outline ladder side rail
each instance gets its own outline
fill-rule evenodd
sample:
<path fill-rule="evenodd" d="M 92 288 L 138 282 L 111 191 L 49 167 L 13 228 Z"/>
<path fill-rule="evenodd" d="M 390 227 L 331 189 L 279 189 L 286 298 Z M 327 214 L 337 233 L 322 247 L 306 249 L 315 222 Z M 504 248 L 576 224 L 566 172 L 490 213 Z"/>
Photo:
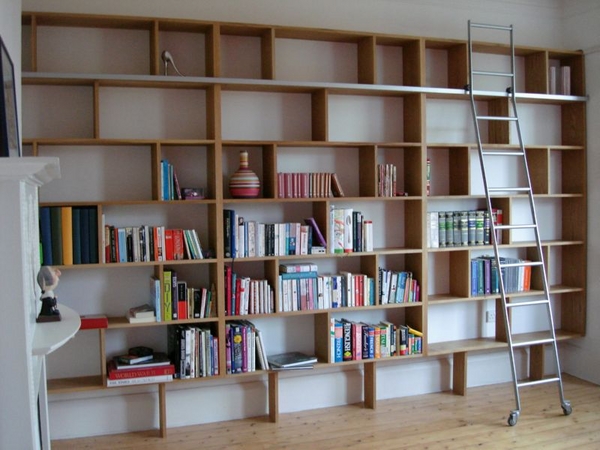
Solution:
<path fill-rule="evenodd" d="M 524 155 L 523 162 L 529 188 L 528 194 L 531 214 L 534 225 L 535 223 L 534 231 L 539 261 L 541 262 L 541 271 L 544 294 L 548 302 L 546 310 L 548 318 L 549 330 L 552 340 L 554 362 L 556 368 L 558 380 L 558 388 L 561 405 L 565 405 L 566 403 L 562 381 L 562 372 L 558 350 L 552 307 L 550 301 L 550 292 L 545 263 L 542 248 L 541 238 L 537 216 L 530 174 L 526 157 Z M 513 77 L 513 88 L 511 94 L 511 102 L 514 114 L 517 117 L 516 126 L 519 143 L 521 150 L 525 154 L 524 144 L 517 109 L 516 92 L 514 84 L 515 82 Z"/>
<path fill-rule="evenodd" d="M 518 386 L 518 376 L 516 370 L 516 366 L 512 333 L 507 306 L 507 298 L 504 279 L 502 272 L 500 261 L 499 247 L 496 236 L 496 229 L 492 220 L 490 220 L 491 237 L 499 280 L 500 291 L 503 308 L 504 323 L 513 380 L 513 386 L 516 403 L 516 411 L 520 411 L 521 407 L 520 396 Z M 471 22 L 469 19 L 468 26 L 468 34 L 469 52 L 468 56 L 469 64 L 469 89 L 471 104 L 472 114 L 476 136 L 480 166 L 486 199 L 488 213 L 492 218 L 492 208 L 490 192 L 487 180 L 481 136 L 478 120 L 477 106 L 475 100 L 475 92 L 472 57 L 473 53 L 471 30 Z M 510 32 L 512 37 L 512 26 Z M 512 78 L 514 83 L 514 75 Z"/>
<path fill-rule="evenodd" d="M 534 231 L 538 256 L 541 266 L 541 271 L 544 296 L 548 301 L 546 310 L 548 315 L 549 329 L 551 335 L 555 367 L 557 372 L 559 397 L 562 405 L 568 404 L 565 399 L 562 381 L 562 371 L 558 351 L 552 306 L 550 302 L 550 292 L 543 252 L 538 220 L 535 205 L 533 190 L 525 149 L 518 113 L 516 94 L 515 58 L 513 36 L 512 28 L 510 34 L 511 56 L 511 69 L 512 73 L 510 98 L 514 117 L 516 117 L 516 128 L 520 149 L 523 153 L 523 164 L 529 189 L 528 196 L 532 220 L 535 226 Z M 519 404 L 519 399 L 516 403 Z"/>

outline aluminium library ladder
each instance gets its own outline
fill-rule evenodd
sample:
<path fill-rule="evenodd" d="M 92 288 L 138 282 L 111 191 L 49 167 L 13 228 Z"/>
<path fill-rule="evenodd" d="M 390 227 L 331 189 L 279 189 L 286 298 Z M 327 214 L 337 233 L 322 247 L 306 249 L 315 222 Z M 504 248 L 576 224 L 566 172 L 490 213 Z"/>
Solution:
<path fill-rule="evenodd" d="M 469 67 L 469 84 L 464 88 L 470 92 L 471 105 L 483 182 L 489 215 L 492 219 L 492 204 L 491 200 L 493 195 L 510 195 L 527 194 L 530 210 L 530 223 L 520 224 L 496 224 L 490 219 L 491 236 L 495 257 L 495 262 L 498 274 L 505 329 L 509 352 L 516 403 L 516 409 L 512 410 L 508 418 L 508 425 L 513 426 L 517 423 L 521 409 L 519 388 L 546 383 L 558 383 L 562 411 L 566 416 L 572 413 L 570 402 L 564 399 L 562 380 L 546 271 L 542 251 L 541 241 L 527 160 L 518 116 L 516 98 L 515 54 L 513 38 L 513 26 L 504 26 L 476 23 L 472 23 L 469 19 L 468 23 Z M 488 31 L 494 29 L 498 33 L 508 32 L 510 41 L 510 72 L 478 70 L 473 68 L 473 51 L 472 30 L 476 28 Z M 518 381 L 515 363 L 515 348 L 551 344 L 555 361 L 556 375 L 534 380 Z M 495 115 L 480 115 L 477 110 L 476 99 L 490 98 L 491 92 L 477 91 L 475 84 L 476 77 L 499 77 L 508 79 L 510 84 L 505 93 L 510 100 L 507 116 Z M 515 230 L 528 230 L 534 234 L 538 260 L 530 261 L 508 259 L 500 256 L 497 232 Z M 543 294 L 532 296 L 532 300 L 521 301 L 507 300 L 507 270 L 524 270 L 528 265 L 531 270 L 538 270 L 543 284 Z M 510 318 L 520 311 L 531 310 L 531 307 L 543 307 L 547 314 L 548 328 L 543 337 L 539 338 L 523 340 L 512 334 Z M 496 157 L 504 157 L 517 158 L 522 167 L 524 186 L 489 186 L 486 166 Z M 484 123 L 490 124 L 495 121 L 505 121 L 516 130 L 519 148 L 514 145 L 482 145 L 480 125 Z M 489 168 L 495 167 L 491 164 Z"/>

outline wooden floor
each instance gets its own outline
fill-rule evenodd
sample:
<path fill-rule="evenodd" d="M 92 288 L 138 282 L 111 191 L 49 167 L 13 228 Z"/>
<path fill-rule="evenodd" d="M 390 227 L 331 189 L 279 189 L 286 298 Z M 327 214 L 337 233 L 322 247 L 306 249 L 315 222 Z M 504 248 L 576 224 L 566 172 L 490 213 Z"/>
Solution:
<path fill-rule="evenodd" d="M 450 393 L 440 393 L 378 401 L 376 410 L 365 409 L 358 405 L 328 408 L 297 413 L 281 414 L 279 424 L 269 423 L 266 417 L 170 429 L 166 439 L 159 439 L 157 431 L 141 432 L 81 439 L 52 441 L 53 450 L 72 449 L 151 450 L 242 449 L 405 449 L 467 449 L 474 448 L 497 449 L 600 449 L 600 387 L 567 375 L 563 378 L 565 397 L 572 403 L 573 413 L 568 416 L 563 415 L 556 383 L 521 389 L 521 415 L 516 426 L 507 426 L 507 415 L 514 407 L 514 395 L 511 383 L 469 389 L 467 396 L 457 396 Z"/>

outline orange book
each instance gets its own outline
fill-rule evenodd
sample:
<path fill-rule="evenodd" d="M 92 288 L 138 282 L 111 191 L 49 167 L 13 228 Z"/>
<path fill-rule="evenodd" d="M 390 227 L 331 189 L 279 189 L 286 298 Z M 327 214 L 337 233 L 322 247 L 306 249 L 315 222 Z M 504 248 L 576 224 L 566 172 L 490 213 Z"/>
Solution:
<path fill-rule="evenodd" d="M 72 207 L 65 206 L 61 208 L 61 223 L 62 237 L 63 265 L 73 265 L 73 237 L 72 214 Z"/>

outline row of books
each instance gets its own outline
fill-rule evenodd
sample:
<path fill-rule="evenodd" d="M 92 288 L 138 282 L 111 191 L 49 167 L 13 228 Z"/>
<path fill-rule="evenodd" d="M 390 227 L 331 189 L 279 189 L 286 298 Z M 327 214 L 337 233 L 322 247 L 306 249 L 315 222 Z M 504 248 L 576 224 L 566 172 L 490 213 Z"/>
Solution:
<path fill-rule="evenodd" d="M 471 295 L 475 296 L 479 295 L 500 294 L 500 279 L 497 268 L 496 261 L 494 256 L 484 256 L 471 259 Z M 531 266 L 519 266 L 515 267 L 504 267 L 502 270 L 502 280 L 503 278 L 506 293 L 524 292 L 530 290 L 531 286 Z M 518 258 L 500 257 L 501 263 L 517 264 L 526 261 Z"/>
<path fill-rule="evenodd" d="M 277 175 L 277 186 L 278 198 L 324 198 L 334 196 L 339 197 L 344 196 L 337 174 L 333 173 L 319 172 L 279 172 Z"/>
<path fill-rule="evenodd" d="M 224 246 L 226 258 L 235 258 L 296 255 L 307 255 L 313 252 L 313 240 L 324 249 L 326 245 L 323 235 L 313 218 L 307 218 L 304 225 L 298 222 L 280 223 L 263 223 L 246 219 L 238 215 L 234 210 L 227 209 L 223 210 L 224 218 Z"/>
<path fill-rule="evenodd" d="M 352 208 L 337 208 L 333 206 L 330 212 L 330 216 L 332 235 L 330 242 L 329 252 L 334 253 L 368 252 L 373 251 L 373 222 L 366 219 L 360 211 L 356 211 Z"/>
<path fill-rule="evenodd" d="M 165 201 L 172 200 L 182 200 L 182 193 L 174 166 L 165 159 L 163 159 L 160 166 L 161 174 L 161 200 Z"/>
<path fill-rule="evenodd" d="M 96 207 L 46 206 L 40 208 L 40 225 L 41 260 L 43 265 L 65 265 L 98 263 L 98 219 Z"/>
<path fill-rule="evenodd" d="M 171 361 L 166 354 L 152 351 L 153 349 L 146 347 L 134 347 L 129 349 L 127 353 L 116 356 L 107 363 L 107 387 L 114 387 L 143 384 L 171 382 L 176 372 L 175 366 Z"/>
<path fill-rule="evenodd" d="M 284 312 L 327 309 L 345 307 L 358 307 L 375 305 L 375 290 L 374 279 L 362 274 L 353 274 L 348 272 L 332 275 L 320 275 L 316 272 L 296 273 L 288 274 L 284 273 L 279 275 L 279 311 Z"/>
<path fill-rule="evenodd" d="M 214 286 L 209 289 L 205 287 L 196 288 L 188 285 L 188 283 L 180 278 L 176 270 L 168 269 L 163 271 L 163 283 L 161 288 L 160 281 L 157 277 L 151 277 L 151 295 L 153 302 L 156 306 L 156 310 L 161 312 L 157 317 L 157 321 L 185 320 L 190 319 L 199 319 L 211 317 L 214 306 L 214 300 L 216 296 Z M 163 295 L 162 309 L 161 307 L 160 296 L 161 291 Z"/>
<path fill-rule="evenodd" d="M 391 164 L 377 164 L 378 182 L 378 197 L 395 197 L 397 193 L 397 169 L 395 165 Z"/>
<path fill-rule="evenodd" d="M 503 224 L 503 213 L 501 209 L 494 208 L 491 217 L 487 210 L 453 211 L 427 212 L 427 244 L 428 248 L 438 248 L 468 246 L 491 245 L 491 221 L 496 225 Z M 496 234 L 498 244 L 502 244 L 502 233 L 498 230 Z"/>
<path fill-rule="evenodd" d="M 266 279 L 259 280 L 240 275 L 233 271 L 231 266 L 225 266 L 225 313 L 229 316 L 237 315 L 260 314 L 266 314 L 275 312 L 274 305 L 274 293 L 272 288 Z"/>
<path fill-rule="evenodd" d="M 226 323 L 226 369 L 228 374 L 251 372 L 258 370 L 269 370 L 269 365 L 264 344 L 264 339 L 260 330 L 256 328 L 252 322 L 245 320 L 241 320 Z"/>
<path fill-rule="evenodd" d="M 319 267 L 314 263 L 306 262 L 304 263 L 285 263 L 279 265 L 279 311 L 296 311 L 347 307 L 370 306 L 375 305 L 375 280 L 362 274 L 344 271 L 333 275 L 318 275 Z"/>
<path fill-rule="evenodd" d="M 213 334 L 209 328 L 200 326 L 189 326 L 177 325 L 168 327 L 168 353 L 175 367 L 175 378 L 182 379 L 188 379 L 214 376 L 219 375 L 219 350 L 218 346 L 219 340 L 217 336 Z"/>
<path fill-rule="evenodd" d="M 355 360 L 373 359 L 418 354 L 422 354 L 422 333 L 405 325 L 396 325 L 390 322 L 384 321 L 377 324 L 370 324 L 343 319 L 339 320 L 332 318 L 330 322 L 331 354 L 331 362 L 339 362 Z"/>
<path fill-rule="evenodd" d="M 379 267 L 380 294 L 380 304 L 386 304 L 420 302 L 420 287 L 418 282 L 413 276 L 412 272 L 406 271 L 395 271 L 386 269 Z"/>
<path fill-rule="evenodd" d="M 168 229 L 163 226 L 153 226 L 143 225 L 139 226 L 117 227 L 105 224 L 103 240 L 105 262 L 111 263 L 163 261 L 190 259 L 200 259 L 204 258 L 198 235 L 196 230 Z"/>

